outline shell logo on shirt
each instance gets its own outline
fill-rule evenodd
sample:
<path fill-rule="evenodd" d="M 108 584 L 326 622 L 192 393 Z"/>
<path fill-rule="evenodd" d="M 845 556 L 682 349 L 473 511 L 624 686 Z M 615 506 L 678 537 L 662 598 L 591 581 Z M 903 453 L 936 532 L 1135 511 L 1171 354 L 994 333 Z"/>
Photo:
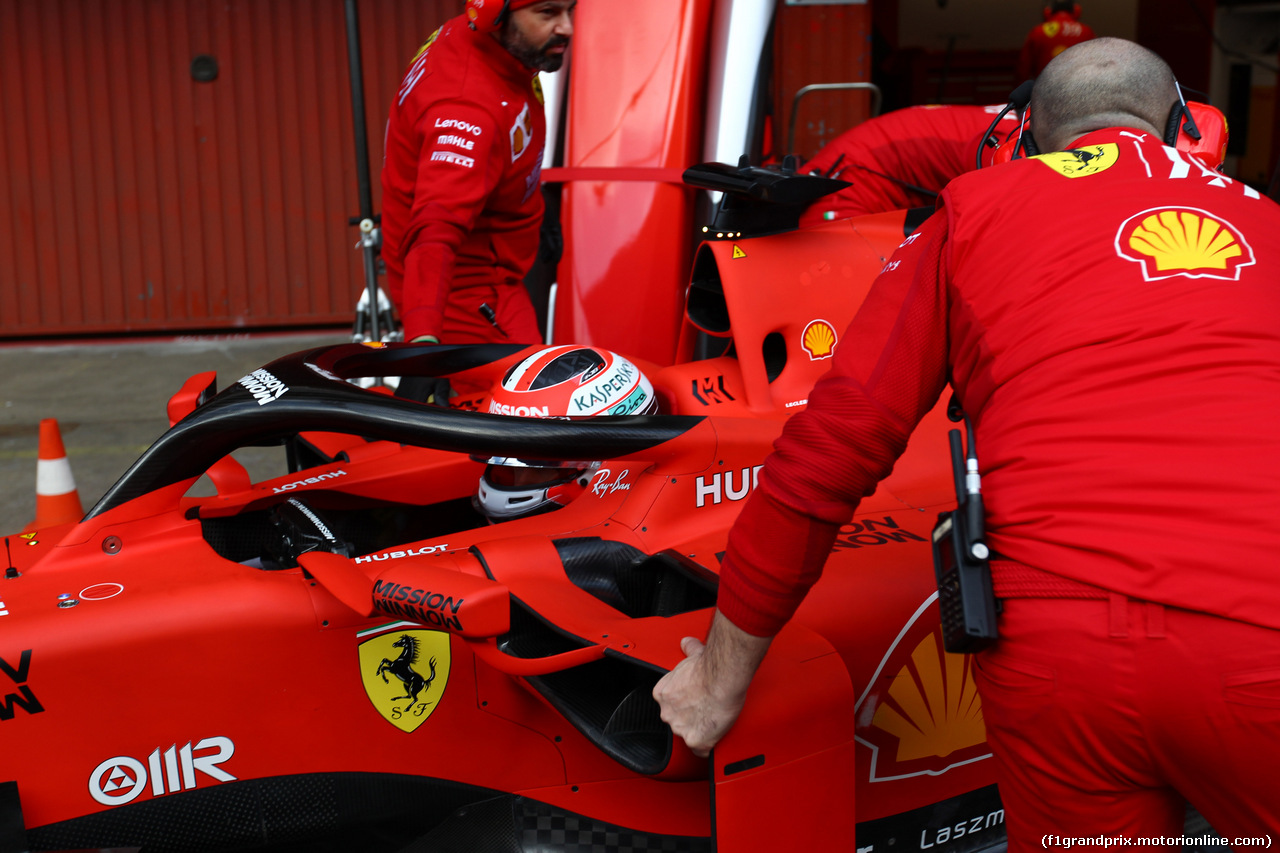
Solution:
<path fill-rule="evenodd" d="M 528 147 L 533 131 L 532 122 L 528 103 L 526 102 L 509 132 L 511 145 L 511 158 L 514 163 L 524 152 Z"/>
<path fill-rule="evenodd" d="M 1238 281 L 1243 268 L 1256 263 L 1253 251 L 1239 230 L 1228 222 L 1201 209 L 1182 207 L 1148 209 L 1129 218 L 1119 228 L 1115 243 L 1117 252 L 1121 258 L 1141 265 L 1143 277 L 1147 282 L 1181 276 L 1192 278 L 1211 278 Z"/>
<path fill-rule="evenodd" d="M 816 361 L 832 357 L 834 349 L 838 339 L 834 328 L 828 321 L 817 319 L 808 323 L 802 333 L 802 346 L 812 361 Z"/>
<path fill-rule="evenodd" d="M 1108 169 L 1116 163 L 1119 155 L 1119 146 L 1113 142 L 1099 145 L 1094 145 L 1036 156 L 1032 158 L 1041 162 L 1060 174 L 1070 178 L 1076 178 L 1096 174 Z"/>

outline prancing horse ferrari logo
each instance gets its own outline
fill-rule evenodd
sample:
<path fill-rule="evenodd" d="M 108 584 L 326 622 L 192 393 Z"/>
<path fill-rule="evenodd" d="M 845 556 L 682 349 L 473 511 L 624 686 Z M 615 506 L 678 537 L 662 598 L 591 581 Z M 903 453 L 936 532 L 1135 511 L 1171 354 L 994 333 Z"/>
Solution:
<path fill-rule="evenodd" d="M 362 643 L 359 648 L 361 678 L 370 700 L 381 715 L 391 723 L 405 732 L 412 732 L 428 718 L 438 705 L 447 684 L 450 660 L 448 635 L 442 632 L 421 630 L 388 630 Z"/>

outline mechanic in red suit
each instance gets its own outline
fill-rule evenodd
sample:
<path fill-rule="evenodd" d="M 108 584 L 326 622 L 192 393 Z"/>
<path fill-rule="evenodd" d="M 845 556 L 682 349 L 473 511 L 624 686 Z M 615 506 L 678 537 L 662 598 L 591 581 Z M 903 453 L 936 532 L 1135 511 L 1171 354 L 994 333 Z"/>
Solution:
<path fill-rule="evenodd" d="M 558 70 L 572 35 L 575 0 L 469 0 L 465 14 L 449 20 L 429 38 L 410 66 L 394 98 L 387 127 L 383 172 L 382 231 L 389 292 L 399 312 L 406 339 L 453 343 L 504 342 L 534 343 L 542 340 L 523 278 L 535 260 L 544 205 L 539 185 L 546 127 L 538 72 Z"/>
<path fill-rule="evenodd" d="M 902 109 L 869 119 L 835 138 L 804 166 L 804 171 L 850 181 L 852 185 L 818 201 L 802 214 L 800 224 L 805 227 L 823 221 L 880 212 L 933 205 L 938 192 L 954 177 L 976 168 L 976 157 L 984 135 L 1003 106 L 928 105 Z M 1017 123 L 1012 112 L 996 129 L 1000 138 Z"/>
<path fill-rule="evenodd" d="M 1038 76 L 1052 59 L 1069 47 L 1094 38 L 1095 34 L 1088 25 L 1080 22 L 1080 6 L 1072 0 L 1053 0 L 1044 10 L 1045 21 L 1032 29 L 1025 40 L 1019 56 L 1017 72 L 1019 80 L 1031 79 Z"/>
<path fill-rule="evenodd" d="M 1071 48 L 1050 64 L 1033 89 L 1030 116 L 1043 155 L 963 175 L 942 191 L 938 211 L 904 242 L 880 275 L 804 410 L 788 421 L 731 536 L 721 568 L 718 606 L 706 644 L 684 638 L 685 659 L 654 688 L 664 719 L 698 754 L 705 754 L 736 720 L 757 664 L 820 573 L 839 526 L 890 471 L 914 427 L 951 381 L 976 431 L 996 595 L 1002 600 L 998 640 L 974 658 L 983 714 L 1005 808 L 1011 851 L 1040 849 L 1044 836 L 1180 836 L 1188 800 L 1227 838 L 1275 833 L 1280 820 L 1280 586 L 1280 287 L 1280 206 L 1162 143 L 1176 90 L 1168 65 L 1137 44 L 1108 37 Z"/>

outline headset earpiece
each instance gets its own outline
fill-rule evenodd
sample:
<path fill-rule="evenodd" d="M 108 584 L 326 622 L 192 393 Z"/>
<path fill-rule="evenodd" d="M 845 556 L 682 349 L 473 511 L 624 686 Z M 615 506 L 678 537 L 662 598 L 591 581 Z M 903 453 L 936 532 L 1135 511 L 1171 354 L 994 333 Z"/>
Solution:
<path fill-rule="evenodd" d="M 1228 139 L 1228 129 L 1225 115 L 1219 110 L 1211 105 L 1192 101 L 1186 103 L 1185 110 L 1186 121 L 1183 125 L 1182 132 L 1178 133 L 1174 147 L 1198 159 L 1210 168 L 1221 170 L 1225 158 Z M 1190 133 L 1194 128 L 1196 136 Z"/>
<path fill-rule="evenodd" d="M 990 137 L 995 131 L 996 127 L 1008 112 L 1016 110 L 1020 120 L 1018 128 L 1014 131 L 1010 131 L 1004 142 L 997 144 L 988 164 L 982 162 L 983 149 L 980 145 L 978 156 L 978 168 L 988 165 L 997 165 L 1024 156 L 1037 156 L 1040 152 L 1030 134 L 1029 125 L 1029 104 L 1034 84 L 1034 80 L 1027 80 L 1016 88 L 1010 95 L 1008 104 L 997 116 L 988 129 L 986 136 Z"/>
<path fill-rule="evenodd" d="M 1075 20 L 1079 20 L 1082 14 L 1081 4 L 1077 3 L 1073 5 L 1070 13 Z M 1052 4 L 1045 6 L 1042 11 L 1044 20 L 1047 21 L 1055 14 L 1054 9 Z"/>
<path fill-rule="evenodd" d="M 480 0 L 467 0 L 465 10 L 471 29 L 493 32 L 501 29 L 509 10 L 510 0 Z"/>

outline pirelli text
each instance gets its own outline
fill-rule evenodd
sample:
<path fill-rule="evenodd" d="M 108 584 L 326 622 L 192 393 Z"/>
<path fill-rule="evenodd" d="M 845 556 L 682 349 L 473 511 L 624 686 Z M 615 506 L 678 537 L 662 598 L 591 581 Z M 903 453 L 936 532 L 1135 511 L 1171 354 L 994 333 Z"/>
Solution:
<path fill-rule="evenodd" d="M 1246 847 L 1269 849 L 1272 843 L 1271 835 L 1256 837 L 1237 837 L 1231 840 L 1212 834 L 1192 837 L 1182 836 L 1134 837 L 1119 834 L 1078 837 L 1047 834 L 1041 838 L 1043 848 L 1060 848 L 1093 847 L 1103 848 L 1118 847 L 1142 847 L 1149 846 L 1181 848 L 1186 845 L 1240 849 Z"/>

